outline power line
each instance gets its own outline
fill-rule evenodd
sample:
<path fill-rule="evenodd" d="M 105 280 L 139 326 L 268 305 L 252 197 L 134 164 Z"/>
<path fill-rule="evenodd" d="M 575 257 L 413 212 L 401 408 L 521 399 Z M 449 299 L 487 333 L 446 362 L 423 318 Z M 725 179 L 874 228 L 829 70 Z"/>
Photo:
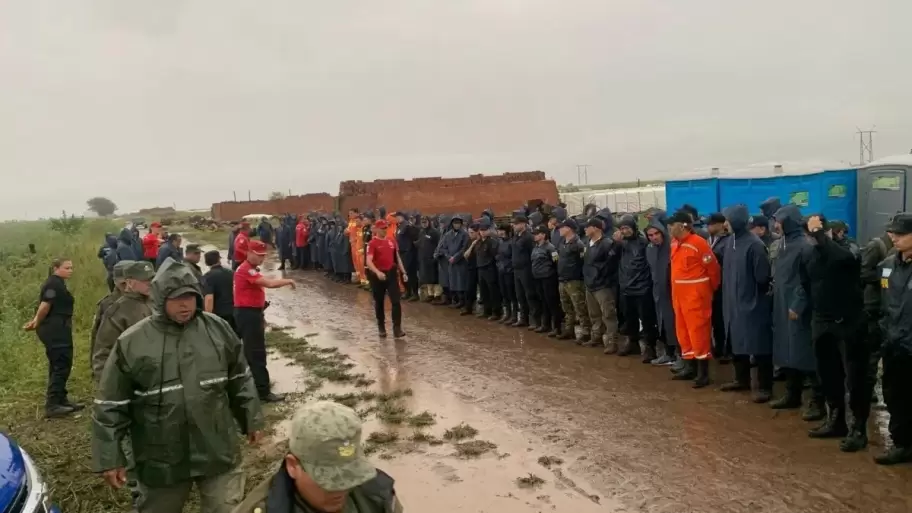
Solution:
<path fill-rule="evenodd" d="M 576 165 L 578 176 L 577 183 L 581 185 L 584 184 L 588 184 L 588 168 L 591 166 L 587 164 L 579 164 Z"/>

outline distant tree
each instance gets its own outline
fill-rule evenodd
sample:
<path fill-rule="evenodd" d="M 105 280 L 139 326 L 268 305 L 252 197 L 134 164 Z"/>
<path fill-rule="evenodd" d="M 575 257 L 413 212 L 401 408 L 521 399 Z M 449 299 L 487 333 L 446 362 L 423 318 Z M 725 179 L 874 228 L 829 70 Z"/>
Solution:
<path fill-rule="evenodd" d="M 94 197 L 86 201 L 90 210 L 103 217 L 112 215 L 116 212 L 117 208 L 116 204 L 110 199 L 103 197 Z"/>
<path fill-rule="evenodd" d="M 279 191 L 274 191 L 269 194 L 269 200 L 280 200 L 285 198 L 286 196 L 283 192 Z"/>

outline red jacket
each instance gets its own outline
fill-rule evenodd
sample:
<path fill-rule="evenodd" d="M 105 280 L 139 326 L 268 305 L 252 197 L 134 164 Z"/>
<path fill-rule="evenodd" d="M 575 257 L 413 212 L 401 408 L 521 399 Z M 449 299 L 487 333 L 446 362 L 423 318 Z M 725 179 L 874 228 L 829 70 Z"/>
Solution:
<path fill-rule="evenodd" d="M 248 251 L 249 237 L 243 228 L 238 234 L 235 239 L 234 256 L 233 260 L 236 262 L 242 262 L 246 261 Z"/>
<path fill-rule="evenodd" d="M 161 241 L 161 240 L 157 234 L 150 232 L 143 237 L 142 242 L 143 254 L 144 258 L 151 259 L 157 258 Z"/>
<path fill-rule="evenodd" d="M 295 239 L 296 247 L 306 247 L 308 244 L 309 233 L 310 229 L 309 225 L 301 221 L 296 226 L 296 232 Z"/>

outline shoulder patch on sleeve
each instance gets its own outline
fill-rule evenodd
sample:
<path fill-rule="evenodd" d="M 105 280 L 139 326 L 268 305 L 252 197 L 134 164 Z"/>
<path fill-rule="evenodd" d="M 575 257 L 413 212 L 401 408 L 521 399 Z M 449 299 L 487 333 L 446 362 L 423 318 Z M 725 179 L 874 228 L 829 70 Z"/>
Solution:
<path fill-rule="evenodd" d="M 709 264 L 713 260 L 713 256 L 709 254 L 705 254 L 702 258 L 703 263 L 705 264 Z"/>
<path fill-rule="evenodd" d="M 257 271 L 254 269 L 249 269 L 248 272 L 250 276 L 255 276 L 257 275 Z"/>
<path fill-rule="evenodd" d="M 52 288 L 47 288 L 44 293 L 43 295 L 43 299 L 48 300 L 52 300 L 56 298 L 57 294 L 56 290 Z"/>

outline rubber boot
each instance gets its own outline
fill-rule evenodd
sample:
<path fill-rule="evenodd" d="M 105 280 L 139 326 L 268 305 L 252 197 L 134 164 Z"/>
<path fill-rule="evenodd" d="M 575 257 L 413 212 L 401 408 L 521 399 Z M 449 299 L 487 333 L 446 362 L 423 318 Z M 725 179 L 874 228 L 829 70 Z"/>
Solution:
<path fill-rule="evenodd" d="M 696 360 L 691 359 L 689 360 L 682 360 L 682 370 L 678 372 L 673 375 L 672 380 L 677 380 L 681 381 L 688 380 L 694 380 L 697 376 L 697 367 Z"/>
<path fill-rule="evenodd" d="M 818 396 L 814 396 L 809 403 L 807 408 L 802 416 L 803 421 L 811 422 L 821 420 L 826 417 L 826 407 L 823 398 Z"/>
<path fill-rule="evenodd" d="M 492 313 L 491 315 L 487 317 L 487 320 L 494 322 L 499 322 L 503 317 L 503 313 L 500 307 L 492 309 Z"/>
<path fill-rule="evenodd" d="M 824 424 L 808 432 L 809 438 L 840 438 L 848 435 L 848 429 L 845 418 L 845 413 L 844 409 L 838 408 L 832 408 Z"/>
<path fill-rule="evenodd" d="M 875 464 L 888 466 L 912 462 L 912 446 L 895 446 L 883 454 L 874 458 Z"/>
<path fill-rule="evenodd" d="M 654 346 L 647 345 L 642 355 L 642 360 L 641 360 L 643 364 L 650 364 L 652 361 L 657 359 L 657 355 L 656 350 Z"/>
<path fill-rule="evenodd" d="M 855 425 L 846 437 L 840 443 L 840 450 L 843 452 L 857 452 L 866 448 L 868 444 L 868 439 L 867 435 L 866 422 L 862 422 L 858 419 L 855 419 Z"/>
<path fill-rule="evenodd" d="M 516 316 L 515 321 L 510 325 L 514 327 L 520 328 L 529 326 L 528 320 L 523 312 L 519 312 Z"/>
<path fill-rule="evenodd" d="M 628 356 L 634 354 L 639 354 L 639 342 L 633 340 L 629 337 L 626 337 L 620 348 L 617 352 L 617 356 Z"/>
<path fill-rule="evenodd" d="M 436 306 L 440 306 L 447 305 L 451 303 L 449 296 L 446 294 L 442 294 L 442 295 L 433 301 L 432 304 Z"/>
<path fill-rule="evenodd" d="M 785 376 L 786 382 L 786 386 L 785 395 L 769 404 L 772 409 L 797 409 L 801 407 L 802 401 L 803 375 L 798 371 L 790 369 L 786 369 L 780 368 L 780 373 Z"/>
<path fill-rule="evenodd" d="M 514 315 L 512 305 L 506 306 L 503 310 L 503 314 L 499 321 L 501 324 L 505 324 L 513 322 L 513 317 Z"/>
<path fill-rule="evenodd" d="M 749 361 L 741 358 L 736 358 L 733 363 L 735 377 L 732 382 L 724 383 L 720 388 L 721 391 L 726 392 L 749 391 L 751 388 L 751 382 Z"/>
<path fill-rule="evenodd" d="M 693 388 L 696 389 L 704 388 L 710 384 L 709 369 L 710 360 L 697 360 L 697 375 L 694 381 Z"/>
<path fill-rule="evenodd" d="M 560 340 L 575 340 L 575 325 L 565 323 L 561 328 L 558 336 L 556 337 Z"/>
<path fill-rule="evenodd" d="M 530 315 L 528 321 L 528 330 L 530 331 L 534 331 L 540 328 L 540 319 L 536 317 L 534 317 Z"/>
<path fill-rule="evenodd" d="M 604 345 L 603 354 L 609 355 L 613 355 L 618 354 L 619 350 L 618 344 L 614 336 L 609 336 Z"/>

